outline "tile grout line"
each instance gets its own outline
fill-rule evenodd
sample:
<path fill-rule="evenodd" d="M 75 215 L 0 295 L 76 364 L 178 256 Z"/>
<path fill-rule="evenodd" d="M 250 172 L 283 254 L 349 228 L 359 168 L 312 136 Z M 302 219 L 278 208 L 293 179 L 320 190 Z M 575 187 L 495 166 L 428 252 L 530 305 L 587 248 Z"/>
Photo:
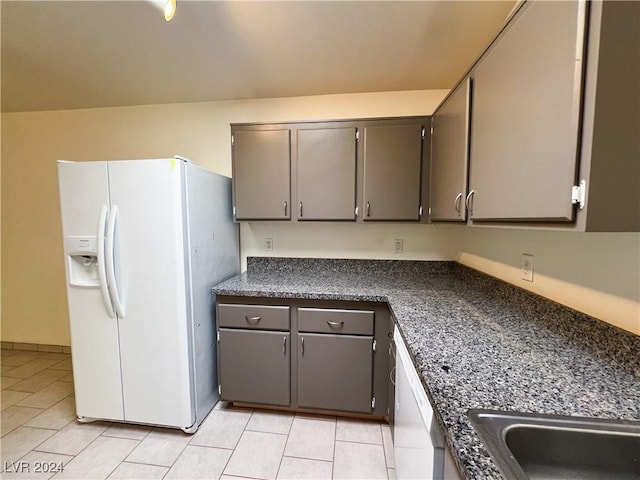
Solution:
<path fill-rule="evenodd" d="M 335 467 L 336 463 L 335 460 L 337 444 L 337 420 L 336 418 L 336 423 L 334 429 L 334 435 L 333 450 L 332 461 L 331 474 L 331 478 L 334 479 L 335 477 Z"/>
<path fill-rule="evenodd" d="M 33 451 L 37 451 L 42 453 L 46 453 L 72 456 L 73 458 L 72 460 L 76 458 L 81 453 L 98 438 L 102 435 L 99 435 L 84 447 L 76 454 L 71 454 L 55 452 L 52 452 L 44 450 L 38 450 L 37 448 L 44 443 L 50 439 L 47 439 L 39 444 L 38 446 L 31 450 Z M 62 428 L 61 430 L 57 430 L 56 433 L 62 432 Z M 64 427 L 65 428 L 67 428 L 71 423 L 71 422 Z M 82 425 L 82 423 L 78 422 L 79 425 Z"/>
<path fill-rule="evenodd" d="M 302 413 L 303 414 L 293 413 L 285 433 L 270 431 L 251 430 L 249 424 L 258 412 L 254 409 L 250 409 L 251 414 L 243 426 L 241 436 L 234 444 L 232 449 L 202 445 L 207 449 L 231 451 L 229 457 L 222 468 L 221 475 L 228 475 L 225 471 L 245 432 L 250 432 L 266 434 L 278 434 L 285 438 L 284 449 L 280 455 L 276 476 L 279 474 L 285 457 L 289 457 L 293 459 L 305 459 L 324 463 L 327 461 L 311 458 L 285 455 L 286 446 L 291 438 L 291 433 L 295 419 L 328 422 L 333 422 L 333 447 L 331 465 L 331 476 L 335 478 L 335 458 L 337 447 L 337 429 L 339 417 L 335 417 Z M 20 458 L 24 458 L 28 453 L 38 452 L 69 457 L 68 464 L 73 461 L 100 438 L 113 438 L 119 440 L 133 440 L 133 446 L 131 450 L 107 475 L 112 475 L 122 464 L 128 463 L 166 469 L 161 478 L 166 478 L 168 474 L 175 466 L 186 450 L 188 446 L 197 446 L 191 444 L 192 438 L 184 445 L 171 465 L 158 465 L 153 463 L 137 462 L 127 462 L 127 459 L 131 454 L 149 435 L 154 429 L 148 430 L 141 439 L 115 435 L 107 435 L 107 431 L 113 426 L 122 425 L 128 425 L 106 421 L 106 426 L 96 438 L 74 455 L 49 452 L 37 449 L 52 437 L 44 440 Z M 340 440 L 346 443 L 368 445 L 382 445 L 383 455 L 386 451 L 382 430 L 382 422 L 377 422 L 377 427 L 382 439 L 381 443 L 372 443 L 365 441 Z M 65 397 L 44 408 L 15 405 L 20 408 L 32 408 L 40 411 L 33 418 L 54 407 L 69 398 L 74 396 L 74 393 L 70 393 Z M 31 427 L 24 425 L 31 419 L 19 425 L 31 429 L 44 430 L 52 432 L 52 436 L 63 430 L 76 421 L 75 419 L 71 421 L 60 429 L 37 427 Z M 19 381 L 27 380 L 47 369 L 66 361 L 68 359 L 62 359 L 53 365 L 32 374 L 28 377 L 17 377 Z M 386 455 L 384 455 L 385 475 L 389 475 L 389 468 Z M 29 394 L 22 401 L 27 399 L 37 392 L 16 392 Z M 234 476 L 238 478 L 248 478 L 240 476 Z M 57 379 L 52 385 L 61 380 Z M 8 432 L 15 432 L 15 428 Z M 58 371 L 63 369 L 52 369 Z"/>
<path fill-rule="evenodd" d="M 48 437 L 38 444 L 33 448 L 17 459 L 15 460 L 10 460 L 16 462 L 20 461 L 30 453 L 36 451 L 36 448 L 53 436 L 56 433 L 54 433 L 49 437 Z M 45 430 L 49 431 L 58 432 L 57 431 L 49 429 L 45 429 L 36 427 L 25 427 L 23 424 L 18 427 L 31 428 L 39 430 Z M 3 464 L 1 471 L 4 472 L 5 470 L 4 466 Z M 17 428 L 13 430 L 12 431 L 18 430 L 17 429 Z M 43 452 L 46 453 L 50 453 L 48 452 Z"/>
<path fill-rule="evenodd" d="M 383 429 L 381 424 L 381 428 L 383 451 L 386 469 L 392 468 L 390 467 L 389 467 L 387 459 L 388 457 L 387 447 L 385 442 L 385 438 Z M 394 460 L 394 469 L 395 467 L 395 458 Z M 388 452 L 391 453 L 393 452 Z"/>
<path fill-rule="evenodd" d="M 283 460 L 284 460 L 286 448 L 288 444 L 291 430 L 293 425 L 293 422 L 295 418 L 295 415 L 293 415 L 288 430 L 286 434 L 286 438 L 281 456 L 280 457 L 280 461 L 278 465 L 278 469 L 277 469 L 275 478 L 277 479 L 281 469 Z M 250 423 L 248 422 L 247 426 Z"/>
<path fill-rule="evenodd" d="M 242 432 L 240 435 L 238 439 L 235 443 L 230 455 L 222 469 L 220 476 L 221 478 L 225 473 L 225 471 L 228 466 L 231 459 L 239 443 L 243 433 L 245 432 L 248 425 L 255 412 L 255 409 L 251 409 L 251 414 L 245 425 L 244 424 Z"/>
<path fill-rule="evenodd" d="M 187 441 L 182 449 L 170 466 L 169 465 L 167 471 L 163 476 L 163 478 L 166 477 L 175 465 L 176 463 L 180 458 L 189 444 L 192 438 L 191 438 Z M 157 427 L 153 427 L 151 431 L 150 430 L 145 438 L 146 439 Z M 132 450 L 131 454 L 134 451 Z M 167 467 L 166 464 L 165 467 Z"/>

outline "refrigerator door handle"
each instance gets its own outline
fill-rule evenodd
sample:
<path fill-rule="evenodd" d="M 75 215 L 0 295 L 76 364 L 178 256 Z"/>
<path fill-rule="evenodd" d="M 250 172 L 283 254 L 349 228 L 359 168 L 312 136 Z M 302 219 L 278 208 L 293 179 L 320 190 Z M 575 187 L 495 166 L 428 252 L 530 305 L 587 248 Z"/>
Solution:
<path fill-rule="evenodd" d="M 100 212 L 98 229 L 97 250 L 97 259 L 98 269 L 100 288 L 107 312 L 110 318 L 114 318 L 115 314 L 112 304 L 108 289 L 105 259 L 105 234 L 107 221 L 108 209 L 106 205 L 103 205 Z"/>
<path fill-rule="evenodd" d="M 124 306 L 121 300 L 117 283 L 115 267 L 116 227 L 118 212 L 118 207 L 113 204 L 111 211 L 107 227 L 106 240 L 106 262 L 109 291 L 117 313 L 120 318 L 124 318 Z"/>

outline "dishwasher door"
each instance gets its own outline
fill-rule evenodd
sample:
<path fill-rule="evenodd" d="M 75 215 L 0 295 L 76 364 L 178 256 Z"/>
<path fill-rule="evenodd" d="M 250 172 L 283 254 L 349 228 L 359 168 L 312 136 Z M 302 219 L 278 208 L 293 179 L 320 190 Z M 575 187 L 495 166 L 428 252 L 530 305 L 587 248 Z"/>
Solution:
<path fill-rule="evenodd" d="M 444 479 L 444 440 L 439 426 L 433 415 L 433 411 L 402 339 L 397 330 L 393 333 L 396 346 L 396 381 L 394 431 L 394 451 L 396 471 L 396 475 L 399 480 L 410 479 Z"/>

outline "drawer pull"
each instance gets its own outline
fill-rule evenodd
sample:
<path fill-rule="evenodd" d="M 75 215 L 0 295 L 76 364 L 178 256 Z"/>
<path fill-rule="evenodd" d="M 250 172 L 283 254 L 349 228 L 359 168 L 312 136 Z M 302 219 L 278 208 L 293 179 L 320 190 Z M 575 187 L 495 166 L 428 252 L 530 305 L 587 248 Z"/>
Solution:
<path fill-rule="evenodd" d="M 344 324 L 344 321 L 334 322 L 336 321 L 327 321 L 327 324 L 332 328 L 342 328 Z"/>
<path fill-rule="evenodd" d="M 261 318 L 261 316 L 255 316 L 253 317 L 245 316 L 246 321 L 250 323 L 256 323 L 260 322 Z"/>

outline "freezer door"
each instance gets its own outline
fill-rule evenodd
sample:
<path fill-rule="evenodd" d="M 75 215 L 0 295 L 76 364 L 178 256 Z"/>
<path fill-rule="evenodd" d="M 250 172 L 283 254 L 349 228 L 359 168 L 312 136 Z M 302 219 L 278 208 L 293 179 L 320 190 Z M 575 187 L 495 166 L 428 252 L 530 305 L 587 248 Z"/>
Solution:
<path fill-rule="evenodd" d="M 86 257 L 97 254 L 98 242 L 105 242 L 99 235 L 101 211 L 109 205 L 107 166 L 106 162 L 58 162 L 58 169 L 65 265 L 67 277 L 67 288 L 76 408 L 77 416 L 82 417 L 124 420 L 123 409 L 117 320 L 110 310 L 99 282 L 73 282 L 73 269 L 82 269 L 84 256 L 78 254 L 78 239 L 95 239 L 95 252 L 88 250 Z"/>
<path fill-rule="evenodd" d="M 185 267 L 184 190 L 184 162 L 172 159 L 160 160 L 120 161 L 108 162 L 112 211 L 117 207 L 118 214 L 114 230 L 117 237 L 113 242 L 118 250 L 114 256 L 115 277 L 123 314 L 118 320 L 119 324 L 124 415 L 126 421 L 188 428 L 195 420 L 193 392 L 191 382 L 191 356 L 187 318 L 189 305 L 186 293 Z"/>

